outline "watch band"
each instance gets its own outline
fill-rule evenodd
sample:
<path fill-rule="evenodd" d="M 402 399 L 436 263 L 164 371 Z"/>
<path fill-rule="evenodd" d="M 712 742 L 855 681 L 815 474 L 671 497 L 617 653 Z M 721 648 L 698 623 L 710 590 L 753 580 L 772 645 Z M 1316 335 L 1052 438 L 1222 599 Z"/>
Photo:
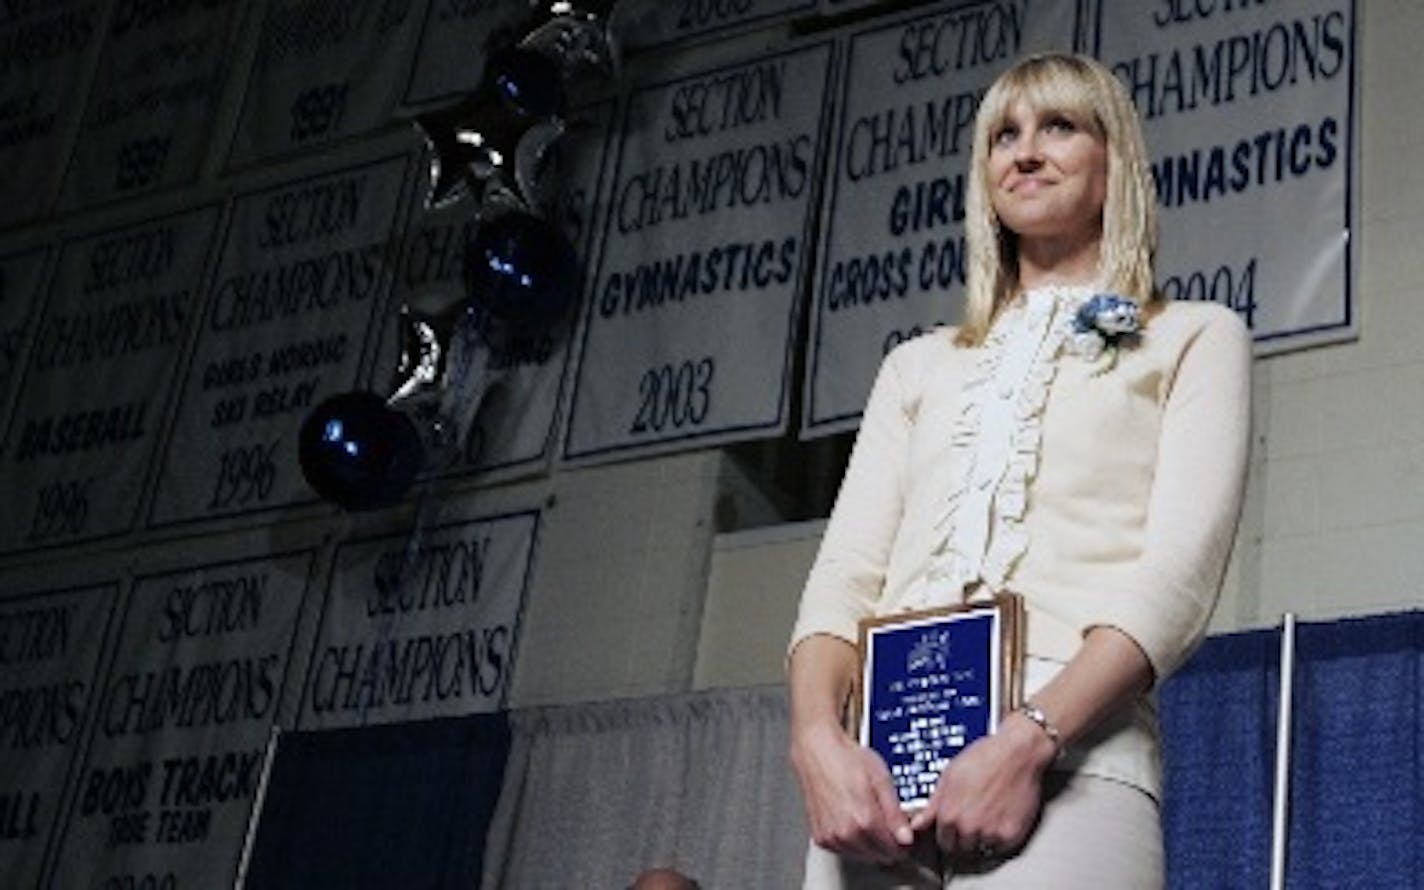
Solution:
<path fill-rule="evenodd" d="M 1049 721 L 1046 715 L 1040 707 L 1031 701 L 1026 701 L 1019 705 L 1016 711 L 1037 725 L 1047 735 L 1054 745 L 1056 751 L 1055 758 L 1061 758 L 1064 753 L 1064 746 L 1061 734 L 1057 728 Z"/>

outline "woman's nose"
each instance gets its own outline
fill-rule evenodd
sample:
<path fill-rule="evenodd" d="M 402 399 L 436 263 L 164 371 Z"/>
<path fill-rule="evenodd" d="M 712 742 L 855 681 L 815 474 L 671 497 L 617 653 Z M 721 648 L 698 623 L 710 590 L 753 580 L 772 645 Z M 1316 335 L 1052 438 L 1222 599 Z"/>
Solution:
<path fill-rule="evenodd" d="M 1033 169 L 1040 165 L 1042 161 L 1038 135 L 1037 131 L 1026 131 L 1014 143 L 1013 163 L 1021 169 Z"/>

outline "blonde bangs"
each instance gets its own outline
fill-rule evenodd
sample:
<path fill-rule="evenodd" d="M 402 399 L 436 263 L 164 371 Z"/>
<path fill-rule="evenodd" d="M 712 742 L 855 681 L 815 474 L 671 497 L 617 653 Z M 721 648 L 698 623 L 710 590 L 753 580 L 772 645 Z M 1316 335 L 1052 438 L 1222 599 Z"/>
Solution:
<path fill-rule="evenodd" d="M 1011 109 L 1021 102 L 1036 113 L 1050 111 L 1062 114 L 1078 126 L 1086 128 L 1101 138 L 1104 134 L 1104 125 L 1098 101 L 1089 84 L 1076 75 L 1079 69 L 1056 58 L 1046 58 L 1036 65 L 1028 65 L 1014 71 L 986 95 L 983 109 L 986 114 L 985 138 L 986 142 L 1006 124 Z"/>

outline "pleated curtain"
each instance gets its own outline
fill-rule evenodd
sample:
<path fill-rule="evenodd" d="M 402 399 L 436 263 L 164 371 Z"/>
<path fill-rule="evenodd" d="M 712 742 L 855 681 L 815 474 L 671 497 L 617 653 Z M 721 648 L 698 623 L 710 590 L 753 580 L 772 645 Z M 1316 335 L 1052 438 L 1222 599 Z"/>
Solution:
<path fill-rule="evenodd" d="M 513 712 L 513 737 L 503 790 L 486 847 L 483 890 L 536 890 L 540 888 L 625 888 L 642 869 L 655 866 L 675 867 L 698 880 L 704 888 L 796 888 L 800 882 L 807 836 L 798 792 L 787 759 L 787 706 L 785 686 L 779 685 Z"/>

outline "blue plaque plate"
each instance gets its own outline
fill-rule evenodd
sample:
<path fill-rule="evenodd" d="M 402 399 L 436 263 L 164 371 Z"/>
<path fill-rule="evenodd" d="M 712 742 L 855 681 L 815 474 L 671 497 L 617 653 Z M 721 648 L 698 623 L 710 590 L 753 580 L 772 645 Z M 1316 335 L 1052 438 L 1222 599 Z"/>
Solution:
<path fill-rule="evenodd" d="M 876 751 L 887 764 L 903 809 L 918 809 L 926 804 L 946 763 L 972 742 L 996 730 L 1000 716 L 1017 703 L 1021 691 L 1017 667 L 1021 662 L 1022 600 L 1014 594 L 1001 594 L 992 601 L 865 620 L 860 627 L 861 666 L 854 723 L 859 742 Z"/>

